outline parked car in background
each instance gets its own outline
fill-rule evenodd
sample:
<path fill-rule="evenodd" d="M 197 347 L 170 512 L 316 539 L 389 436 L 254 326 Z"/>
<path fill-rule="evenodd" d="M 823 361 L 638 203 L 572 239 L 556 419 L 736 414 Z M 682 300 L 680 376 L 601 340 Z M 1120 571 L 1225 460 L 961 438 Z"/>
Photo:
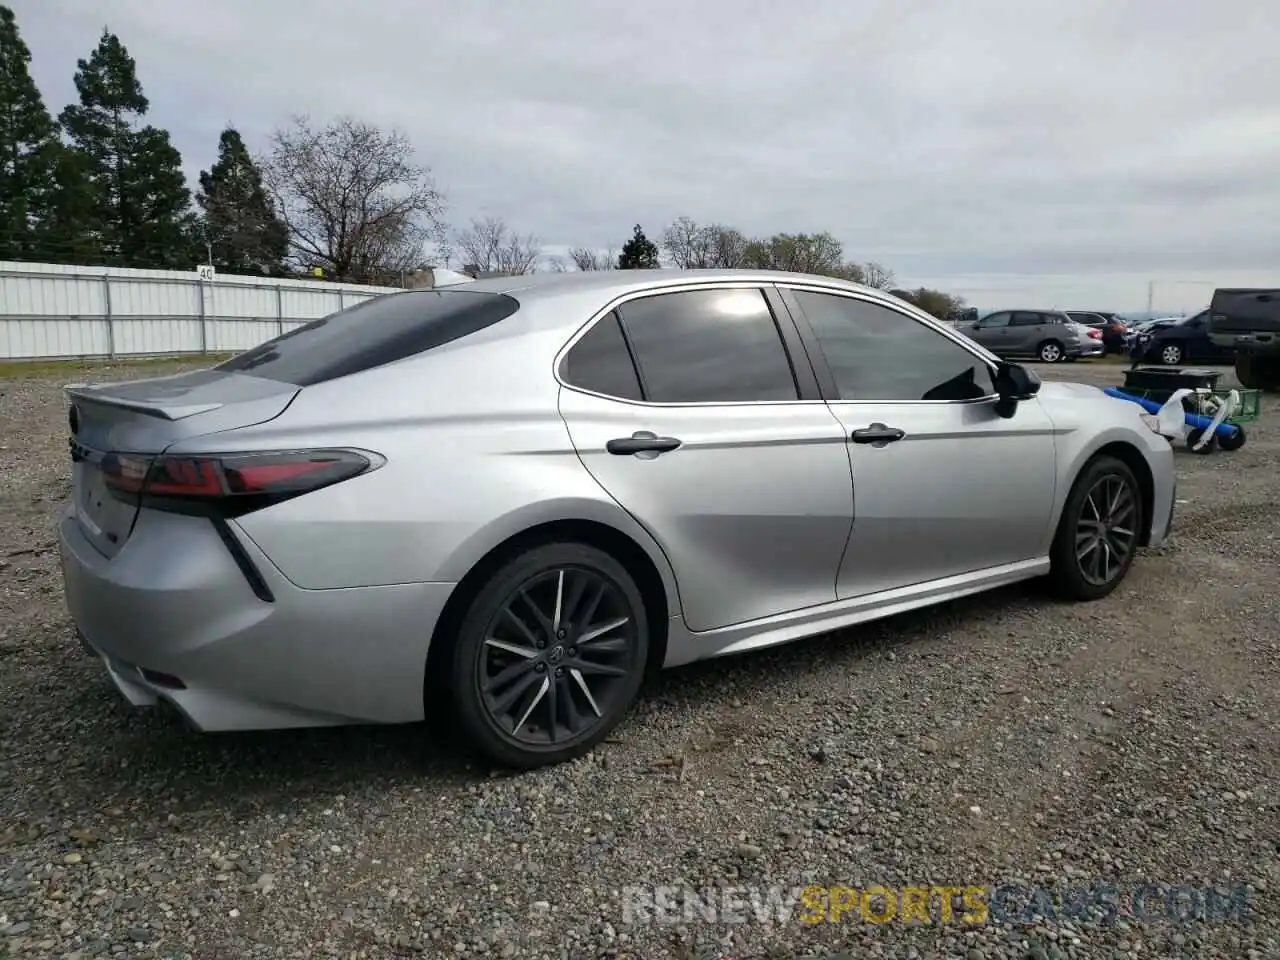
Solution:
<path fill-rule="evenodd" d="M 143 381 L 68 387 L 71 487 L 58 529 L 66 603 L 83 640 L 127 700 L 140 707 L 167 700 L 199 730 L 230 730 L 422 721 L 429 705 L 449 706 L 452 731 L 504 766 L 531 767 L 581 756 L 619 724 L 651 670 L 792 641 L 1042 575 L 1066 599 L 1098 600 L 1123 581 L 1141 546 L 1162 543 L 1172 522 L 1174 453 L 1139 406 L 1076 383 L 1048 383 L 885 293 L 827 278 L 767 271 L 618 271 L 510 277 L 380 296 L 286 333 L 213 368 Z M 1042 325 L 1062 350 L 1074 335 L 1064 321 Z"/>
<path fill-rule="evenodd" d="M 1210 307 L 1209 335 L 1219 348 L 1233 350 L 1236 375 L 1245 388 L 1272 390 L 1280 389 L 1280 288 L 1225 288 L 1214 291 Z"/>
<path fill-rule="evenodd" d="M 1126 336 L 1128 332 L 1128 326 L 1122 317 L 1114 312 L 1094 311 L 1065 311 L 1073 320 L 1100 331 L 1103 341 L 1104 353 L 1124 353 L 1126 346 Z"/>
<path fill-rule="evenodd" d="M 1189 317 L 1156 321 L 1144 328 L 1139 328 L 1138 335 L 1142 342 L 1136 353 L 1130 353 L 1136 361 L 1174 366 L 1190 363 L 1232 363 L 1234 359 L 1234 348 L 1214 343 L 1209 334 L 1209 309 Z"/>
<path fill-rule="evenodd" d="M 1091 336 L 1088 328 L 1074 321 L 1061 311 L 1031 310 L 1006 310 L 988 314 L 972 324 L 956 328 L 997 355 L 1003 357 L 1032 357 L 1047 363 L 1100 355 L 1104 352 L 1101 335 Z"/>

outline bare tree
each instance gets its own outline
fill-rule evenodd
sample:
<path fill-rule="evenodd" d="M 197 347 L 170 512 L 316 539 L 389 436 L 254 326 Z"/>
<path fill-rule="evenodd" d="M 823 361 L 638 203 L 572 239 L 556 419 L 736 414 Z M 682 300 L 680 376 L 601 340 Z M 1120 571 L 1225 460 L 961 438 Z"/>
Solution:
<path fill-rule="evenodd" d="M 271 135 L 267 154 L 262 160 L 265 182 L 290 232 L 290 258 L 300 266 L 320 266 L 334 279 L 374 280 L 419 265 L 427 242 L 443 234 L 443 198 L 435 188 L 429 169 L 415 163 L 414 151 L 406 136 L 397 131 L 384 132 L 373 125 L 344 116 L 317 130 L 304 115 Z"/>
<path fill-rule="evenodd" d="M 467 264 L 474 265 L 482 272 L 495 272 L 507 275 L 520 275 L 533 272 L 541 256 L 541 248 L 538 239 L 532 235 L 522 236 L 510 229 L 501 217 L 489 217 L 481 220 L 473 219 L 470 227 L 456 235 L 455 242 L 459 254 Z"/>
<path fill-rule="evenodd" d="M 664 231 L 660 245 L 670 261 L 679 269 L 726 268 L 737 268 L 743 266 L 746 256 L 748 240 L 739 230 L 722 224 L 699 224 L 687 217 L 680 217 Z"/>
<path fill-rule="evenodd" d="M 707 235 L 706 244 L 709 251 L 709 267 L 736 269 L 745 265 L 748 243 L 747 237 L 735 228 L 719 224 L 713 224 L 704 228 Z"/>
<path fill-rule="evenodd" d="M 609 248 L 604 254 L 583 246 L 569 250 L 569 257 L 578 271 L 595 271 L 616 269 L 617 255 L 615 248 Z"/>
<path fill-rule="evenodd" d="M 690 218 L 682 216 L 665 229 L 659 245 L 677 269 L 688 269 L 705 268 L 710 266 L 710 251 L 708 230 Z"/>
<path fill-rule="evenodd" d="M 896 278 L 892 270 L 876 262 L 870 262 L 861 265 L 863 276 L 862 283 L 873 288 L 886 291 L 891 290 L 894 286 Z"/>

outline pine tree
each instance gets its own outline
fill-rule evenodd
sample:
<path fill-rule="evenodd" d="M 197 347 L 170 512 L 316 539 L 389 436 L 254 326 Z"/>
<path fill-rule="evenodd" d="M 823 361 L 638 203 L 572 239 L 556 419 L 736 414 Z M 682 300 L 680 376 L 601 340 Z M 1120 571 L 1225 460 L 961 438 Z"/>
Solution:
<path fill-rule="evenodd" d="M 238 131 L 228 127 L 220 136 L 218 159 L 210 169 L 200 174 L 200 190 L 196 199 L 204 214 L 200 227 L 215 268 L 232 273 L 277 273 L 288 250 L 288 230 L 263 186 L 262 173 L 251 157 Z"/>
<path fill-rule="evenodd" d="M 659 252 L 657 246 L 647 238 L 639 224 L 634 227 L 633 237 L 626 242 L 621 251 L 618 262 L 618 269 L 653 269 L 659 267 Z"/>
<path fill-rule="evenodd" d="M 47 205 L 55 195 L 54 174 L 56 127 L 29 72 L 30 51 L 21 38 L 13 11 L 8 6 L 0 6 L 0 259 L 36 259 L 48 255 L 39 250 L 40 222 L 47 217 Z"/>
<path fill-rule="evenodd" d="M 92 214 L 85 231 L 96 241 L 104 262 L 129 267 L 171 268 L 191 265 L 194 254 L 190 232 L 190 195 L 181 168 L 181 157 L 166 132 L 151 126 L 137 127 L 150 105 L 137 78 L 136 65 L 117 36 L 106 31 L 88 60 L 80 60 L 75 78 L 80 104 L 66 107 L 60 122 L 82 158 L 92 194 Z"/>

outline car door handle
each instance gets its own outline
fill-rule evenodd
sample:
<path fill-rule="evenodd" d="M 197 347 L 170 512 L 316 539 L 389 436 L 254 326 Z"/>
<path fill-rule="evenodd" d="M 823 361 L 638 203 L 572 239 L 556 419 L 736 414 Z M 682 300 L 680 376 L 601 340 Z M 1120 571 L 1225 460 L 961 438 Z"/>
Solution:
<path fill-rule="evenodd" d="M 852 431 L 851 438 L 854 443 L 881 446 L 902 439 L 906 433 L 901 429 L 889 427 L 881 423 L 874 423 L 868 427 Z"/>
<path fill-rule="evenodd" d="M 622 456 L 644 453 L 663 453 L 672 451 L 680 447 L 682 443 L 679 439 L 671 437 L 660 437 L 648 432 L 638 432 L 630 437 L 610 439 L 606 444 L 607 453 Z"/>

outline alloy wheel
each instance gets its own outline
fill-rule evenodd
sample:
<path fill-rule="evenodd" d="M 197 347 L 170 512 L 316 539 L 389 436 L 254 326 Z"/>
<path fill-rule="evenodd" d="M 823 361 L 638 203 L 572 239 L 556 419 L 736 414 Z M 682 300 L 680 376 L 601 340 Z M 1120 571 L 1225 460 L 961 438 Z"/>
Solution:
<path fill-rule="evenodd" d="M 1178 364 L 1181 360 L 1182 355 L 1179 347 L 1175 345 L 1166 345 L 1161 352 L 1161 357 L 1164 364 L 1172 366 Z"/>
<path fill-rule="evenodd" d="M 1125 567 L 1135 547 L 1137 539 L 1138 502 L 1135 492 L 1125 477 L 1115 474 L 1105 474 L 1095 481 L 1082 503 L 1076 527 L 1075 554 L 1080 573 L 1087 582 L 1095 586 L 1104 586 L 1112 582 Z"/>
<path fill-rule="evenodd" d="M 626 687 L 626 679 L 642 668 L 636 641 L 637 618 L 621 588 L 608 577 L 586 567 L 567 566 L 537 574 L 518 587 L 497 610 L 484 635 L 476 677 L 480 699 L 491 723 L 508 738 L 525 747 L 550 747 L 581 739 L 610 717 Z"/>
<path fill-rule="evenodd" d="M 1054 363 L 1059 361 L 1062 357 L 1062 352 L 1060 347 L 1054 343 L 1047 343 L 1042 346 L 1040 350 L 1040 357 L 1042 361 L 1049 363 Z"/>

